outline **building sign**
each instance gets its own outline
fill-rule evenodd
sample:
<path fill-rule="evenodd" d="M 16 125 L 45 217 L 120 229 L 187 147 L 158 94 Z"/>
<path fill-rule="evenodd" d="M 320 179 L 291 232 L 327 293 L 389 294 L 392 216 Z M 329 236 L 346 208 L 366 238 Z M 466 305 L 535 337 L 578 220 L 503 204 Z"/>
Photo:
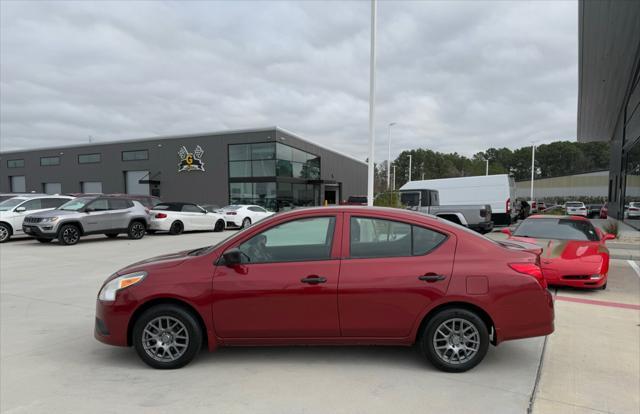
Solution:
<path fill-rule="evenodd" d="M 178 172 L 189 171 L 205 171 L 204 167 L 204 163 L 202 157 L 205 151 L 197 144 L 193 152 L 189 152 L 185 146 L 182 146 L 178 151 L 178 156 L 180 159 L 178 166 Z"/>

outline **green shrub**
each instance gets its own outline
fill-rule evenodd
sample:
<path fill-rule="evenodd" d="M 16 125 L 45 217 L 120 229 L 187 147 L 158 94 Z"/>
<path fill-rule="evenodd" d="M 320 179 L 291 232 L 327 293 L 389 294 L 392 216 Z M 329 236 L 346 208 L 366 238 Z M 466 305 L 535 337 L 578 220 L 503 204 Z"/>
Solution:
<path fill-rule="evenodd" d="M 619 231 L 618 222 L 614 220 L 607 220 L 605 224 L 603 226 L 603 231 L 606 233 L 615 235 L 617 239 Z"/>
<path fill-rule="evenodd" d="M 379 193 L 374 199 L 374 206 L 389 207 L 400 208 L 404 208 L 400 201 L 400 194 L 397 192 L 390 191 L 388 192 Z"/>

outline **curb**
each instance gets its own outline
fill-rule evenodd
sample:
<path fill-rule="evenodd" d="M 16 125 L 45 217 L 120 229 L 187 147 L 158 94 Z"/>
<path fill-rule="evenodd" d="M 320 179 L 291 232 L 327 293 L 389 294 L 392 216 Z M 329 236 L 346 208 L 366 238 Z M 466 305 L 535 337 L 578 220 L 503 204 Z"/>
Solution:
<path fill-rule="evenodd" d="M 635 256 L 630 254 L 628 255 L 621 255 L 615 254 L 617 255 L 610 255 L 610 259 L 630 260 L 639 261 L 640 261 L 640 257 Z"/>

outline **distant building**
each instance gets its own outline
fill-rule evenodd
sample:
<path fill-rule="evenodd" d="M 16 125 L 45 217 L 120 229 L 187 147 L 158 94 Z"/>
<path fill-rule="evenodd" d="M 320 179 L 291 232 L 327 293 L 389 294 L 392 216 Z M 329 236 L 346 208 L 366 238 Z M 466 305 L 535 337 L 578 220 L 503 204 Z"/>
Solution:
<path fill-rule="evenodd" d="M 619 1 L 615 0 L 589 1 L 579 2 L 579 85 L 578 108 L 578 142 L 606 141 L 611 143 L 610 168 L 607 185 L 608 211 L 609 215 L 640 229 L 640 218 L 625 213 L 625 206 L 632 201 L 640 202 L 640 1 Z"/>
<path fill-rule="evenodd" d="M 607 198 L 609 171 L 605 170 L 579 174 L 549 178 L 534 180 L 534 199 L 547 199 L 551 198 L 568 199 L 578 199 L 586 197 L 596 197 Z M 530 192 L 531 180 L 516 182 L 516 194 L 517 198 L 530 199 Z"/>
<path fill-rule="evenodd" d="M 156 195 L 167 201 L 183 201 L 224 205 L 231 203 L 257 204 L 275 210 L 285 207 L 322 205 L 326 199 L 329 204 L 336 204 L 350 195 L 366 193 L 367 166 L 365 162 L 327 148 L 280 128 L 266 128 L 172 136 L 16 151 L 0 153 L 0 192 L 93 193 L 122 193 Z"/>

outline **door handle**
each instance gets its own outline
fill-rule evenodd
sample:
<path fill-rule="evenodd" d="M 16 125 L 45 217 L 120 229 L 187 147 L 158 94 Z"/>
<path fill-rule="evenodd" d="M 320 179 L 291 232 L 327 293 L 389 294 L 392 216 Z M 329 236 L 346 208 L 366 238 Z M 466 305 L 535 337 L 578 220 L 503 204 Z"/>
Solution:
<path fill-rule="evenodd" d="M 418 278 L 419 280 L 428 282 L 432 282 L 441 281 L 447 278 L 443 275 L 431 274 L 425 274 L 427 275 L 419 276 Z"/>
<path fill-rule="evenodd" d="M 301 279 L 301 282 L 313 285 L 327 282 L 327 280 L 325 277 L 321 277 L 316 275 L 310 275 L 306 277 Z"/>

